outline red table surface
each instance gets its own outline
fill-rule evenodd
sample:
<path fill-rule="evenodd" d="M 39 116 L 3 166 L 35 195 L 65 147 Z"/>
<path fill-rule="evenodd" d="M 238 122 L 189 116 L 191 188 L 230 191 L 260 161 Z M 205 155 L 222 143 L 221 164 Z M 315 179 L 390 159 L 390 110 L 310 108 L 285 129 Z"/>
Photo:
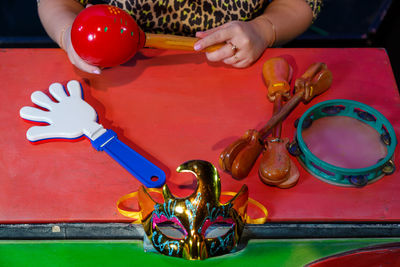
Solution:
<path fill-rule="evenodd" d="M 294 77 L 300 76 L 311 63 L 318 61 L 326 63 L 333 73 L 334 79 L 330 90 L 306 105 L 300 104 L 284 122 L 282 135 L 292 139 L 295 131 L 293 124 L 308 108 L 319 102 L 332 99 L 349 99 L 368 104 L 382 113 L 393 125 L 397 134 L 400 130 L 399 108 L 400 99 L 389 61 L 385 50 L 372 48 L 332 49 L 269 49 L 258 62 L 246 69 L 234 69 L 221 64 L 207 62 L 204 54 L 186 52 L 143 49 L 129 62 L 121 66 L 105 70 L 101 76 L 91 75 L 79 71 L 70 64 L 65 53 L 58 49 L 0 49 L 0 100 L 1 106 L 0 117 L 3 122 L 0 141 L 0 223 L 94 222 L 122 222 L 131 221 L 118 213 L 116 203 L 121 196 L 137 190 L 141 184 L 106 153 L 96 151 L 86 138 L 77 142 L 50 142 L 34 145 L 27 141 L 25 133 L 32 124 L 21 119 L 18 114 L 21 107 L 32 105 L 29 95 L 36 90 L 47 91 L 50 84 L 56 82 L 63 83 L 75 79 L 82 83 L 85 100 L 96 109 L 101 124 L 106 128 L 115 130 L 121 140 L 162 168 L 167 173 L 167 182 L 172 192 L 179 196 L 190 195 L 196 183 L 193 175 L 175 173 L 176 167 L 187 160 L 200 159 L 209 161 L 218 166 L 219 153 L 248 129 L 259 129 L 272 115 L 272 104 L 266 99 L 266 89 L 262 77 L 262 65 L 269 57 L 284 56 L 294 68 Z M 264 185 L 257 176 L 257 165 L 246 179 L 236 180 L 219 168 L 223 191 L 238 191 L 243 184 L 249 185 L 250 196 L 265 205 L 269 212 L 269 221 L 400 221 L 400 175 L 399 171 L 363 188 L 344 188 L 328 184 L 317 179 L 301 168 L 299 163 L 294 159 L 300 170 L 300 181 L 294 188 L 284 190 Z M 257 216 L 255 207 L 249 206 L 249 215 Z M 399 166 L 399 153 L 397 148 L 394 163 Z"/>

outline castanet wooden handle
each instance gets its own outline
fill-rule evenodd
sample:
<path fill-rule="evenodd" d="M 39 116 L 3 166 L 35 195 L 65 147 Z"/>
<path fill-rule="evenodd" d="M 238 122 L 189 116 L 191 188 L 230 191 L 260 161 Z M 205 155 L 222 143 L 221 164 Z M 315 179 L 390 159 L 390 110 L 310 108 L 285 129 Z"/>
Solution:
<path fill-rule="evenodd" d="M 274 114 L 278 112 L 281 109 L 284 99 L 287 100 L 290 96 L 290 81 L 293 73 L 292 68 L 289 64 L 284 58 L 280 57 L 269 58 L 264 64 L 263 67 L 263 76 L 268 92 L 268 100 L 274 103 Z M 278 123 L 274 130 L 273 136 L 280 138 L 280 135 L 282 124 Z"/>
<path fill-rule="evenodd" d="M 200 39 L 198 38 L 181 36 L 165 34 L 159 34 L 145 33 L 146 39 L 144 47 L 164 49 L 179 50 L 194 51 L 194 44 Z M 200 52 L 212 52 L 217 50 L 226 44 L 223 43 L 210 46 Z"/>
<path fill-rule="evenodd" d="M 265 145 L 265 149 L 261 158 L 259 169 L 259 178 L 265 183 L 271 185 L 278 185 L 286 181 L 289 177 L 291 162 L 286 149 L 287 139 L 281 140 L 281 136 L 282 120 L 274 128 L 273 137 L 267 138 Z M 277 114 L 282 108 L 283 103 L 282 98 L 284 95 L 287 99 L 290 95 L 290 87 L 289 83 L 292 75 L 292 68 L 284 58 L 279 57 L 277 58 L 273 58 L 265 62 L 263 69 L 263 75 L 268 87 L 268 97 L 274 104 L 274 114 Z"/>
<path fill-rule="evenodd" d="M 288 63 L 284 58 L 280 57 L 276 57 L 267 60 L 263 66 L 263 77 L 268 90 L 268 99 L 274 103 L 276 94 L 280 94 L 284 98 L 289 98 L 290 94 L 290 85 L 289 83 L 291 79 L 292 73 L 292 69 Z"/>
<path fill-rule="evenodd" d="M 266 138 L 270 130 L 286 117 L 299 103 L 301 101 L 308 103 L 312 99 L 326 91 L 330 88 L 332 81 L 332 73 L 326 67 L 325 63 L 315 63 L 319 65 L 313 64 L 306 72 L 308 77 L 305 79 L 300 78 L 296 80 L 295 85 L 295 94 L 291 98 L 278 112 L 274 114 L 264 127 L 259 131 L 261 137 Z M 321 69 L 317 68 L 317 66 L 325 66 Z"/>

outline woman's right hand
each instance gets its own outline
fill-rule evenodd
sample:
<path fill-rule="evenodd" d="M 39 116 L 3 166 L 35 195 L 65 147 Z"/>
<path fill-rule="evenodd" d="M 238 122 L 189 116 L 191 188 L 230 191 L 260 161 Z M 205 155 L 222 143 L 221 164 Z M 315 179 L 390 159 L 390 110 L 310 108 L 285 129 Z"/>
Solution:
<path fill-rule="evenodd" d="M 98 66 L 91 65 L 86 62 L 78 55 L 73 47 L 71 40 L 71 26 L 69 26 L 65 31 L 63 34 L 62 39 L 62 44 L 60 44 L 67 54 L 69 59 L 71 63 L 81 70 L 88 73 L 99 74 L 101 74 L 101 70 Z"/>

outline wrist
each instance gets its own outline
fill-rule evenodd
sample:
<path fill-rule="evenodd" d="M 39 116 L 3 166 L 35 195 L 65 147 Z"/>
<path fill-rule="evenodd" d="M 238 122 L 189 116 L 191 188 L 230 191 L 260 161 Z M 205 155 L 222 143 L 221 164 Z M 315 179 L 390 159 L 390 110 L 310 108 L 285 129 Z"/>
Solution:
<path fill-rule="evenodd" d="M 71 26 L 72 25 L 66 24 L 62 29 L 60 32 L 58 40 L 59 47 L 66 51 L 66 34 L 69 34 Z"/>
<path fill-rule="evenodd" d="M 270 26 L 270 27 L 272 33 L 271 34 L 272 36 L 270 40 L 272 40 L 269 43 L 268 47 L 271 47 L 275 45 L 277 40 L 276 28 L 274 23 L 266 16 L 263 17 L 263 18 Z"/>
<path fill-rule="evenodd" d="M 266 37 L 267 43 L 267 47 L 273 47 L 277 42 L 277 33 L 276 28 L 274 23 L 269 17 L 264 14 L 260 16 L 255 19 L 258 20 L 261 28 L 263 32 Z"/>

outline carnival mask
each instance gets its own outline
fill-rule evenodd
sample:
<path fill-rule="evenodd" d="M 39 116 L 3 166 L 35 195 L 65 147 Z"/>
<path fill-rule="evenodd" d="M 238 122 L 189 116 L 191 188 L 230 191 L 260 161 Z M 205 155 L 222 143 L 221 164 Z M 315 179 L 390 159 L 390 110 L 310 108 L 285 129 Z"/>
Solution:
<path fill-rule="evenodd" d="M 194 260 L 203 259 L 228 253 L 234 250 L 240 239 L 245 223 L 245 218 L 248 201 L 248 189 L 246 185 L 229 201 L 225 204 L 220 203 L 221 188 L 220 179 L 216 168 L 209 162 L 197 160 L 191 160 L 177 167 L 177 172 L 192 172 L 197 178 L 197 188 L 188 198 L 177 198 L 172 195 L 167 185 L 163 185 L 163 192 L 164 203 L 156 203 L 143 185 L 138 192 L 139 205 L 141 209 L 144 231 L 156 250 L 165 255 Z"/>

